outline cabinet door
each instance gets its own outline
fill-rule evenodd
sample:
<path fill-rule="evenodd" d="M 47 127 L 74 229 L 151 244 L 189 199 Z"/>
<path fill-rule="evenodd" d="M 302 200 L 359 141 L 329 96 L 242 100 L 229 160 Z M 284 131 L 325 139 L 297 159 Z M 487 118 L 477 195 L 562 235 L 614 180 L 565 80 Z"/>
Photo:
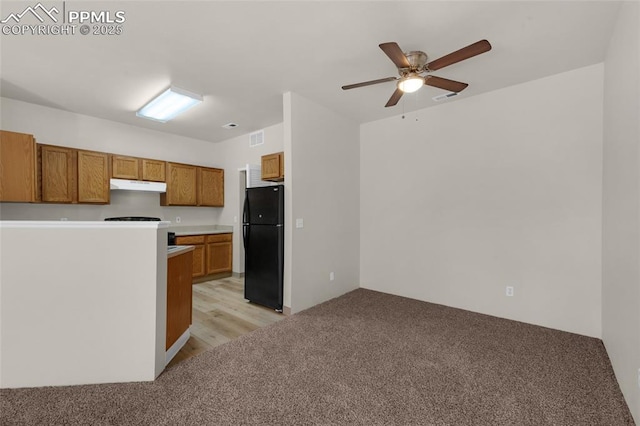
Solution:
<path fill-rule="evenodd" d="M 0 131 L 0 201 L 23 202 L 35 202 L 36 176 L 35 170 L 36 160 L 36 147 L 33 135 L 4 131 Z"/>
<path fill-rule="evenodd" d="M 193 206 L 197 205 L 197 166 L 173 163 L 167 163 L 167 190 L 166 194 L 161 194 L 161 205 L 174 205 Z"/>
<path fill-rule="evenodd" d="M 166 340 L 166 349 L 169 349 L 177 340 L 190 326 L 192 318 L 192 278 L 191 274 L 192 258 L 192 252 L 188 252 L 168 259 L 167 282 Z"/>
<path fill-rule="evenodd" d="M 263 156 L 262 155 L 261 168 L 261 176 L 262 180 L 275 181 L 280 181 L 284 180 L 284 156 L 282 152 L 272 154 Z"/>
<path fill-rule="evenodd" d="M 232 234 L 207 235 L 207 275 L 224 272 L 232 272 Z"/>
<path fill-rule="evenodd" d="M 193 253 L 193 266 L 192 277 L 196 278 L 197 277 L 201 277 L 206 274 L 205 265 L 206 267 L 205 254 L 205 245 L 195 245 Z"/>
<path fill-rule="evenodd" d="M 77 154 L 75 149 L 46 145 L 38 145 L 40 167 L 41 191 L 41 197 L 43 202 L 61 203 L 71 203 L 76 201 L 76 193 L 77 187 L 76 176 Z"/>
<path fill-rule="evenodd" d="M 157 160 L 142 159 L 142 180 L 149 181 L 161 182 L 165 182 L 166 162 Z"/>
<path fill-rule="evenodd" d="M 139 168 L 140 159 L 132 157 L 129 157 L 113 155 L 112 158 L 112 178 L 123 179 L 138 180 L 140 177 L 140 166 Z"/>
<path fill-rule="evenodd" d="M 205 249 L 205 235 L 195 235 L 193 236 L 177 236 L 175 241 L 177 245 L 190 245 L 194 246 L 192 265 L 192 274 L 193 278 L 204 276 L 206 274 Z"/>
<path fill-rule="evenodd" d="M 78 151 L 78 203 L 98 203 L 107 204 L 110 200 L 109 175 L 109 155 L 104 153 L 85 151 Z"/>
<path fill-rule="evenodd" d="M 198 205 L 203 206 L 207 206 L 220 207 L 224 206 L 224 169 L 206 168 L 199 168 L 198 191 Z"/>

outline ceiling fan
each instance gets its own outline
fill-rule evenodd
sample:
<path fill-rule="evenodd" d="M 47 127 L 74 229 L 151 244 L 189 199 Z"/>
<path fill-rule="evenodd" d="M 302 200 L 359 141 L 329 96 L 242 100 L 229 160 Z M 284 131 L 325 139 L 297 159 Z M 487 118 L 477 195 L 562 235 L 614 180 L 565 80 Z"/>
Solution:
<path fill-rule="evenodd" d="M 482 40 L 430 62 L 429 63 L 427 54 L 421 51 L 412 51 L 404 53 L 396 42 L 383 43 L 378 45 L 397 67 L 400 77 L 390 77 L 364 82 L 342 86 L 343 91 L 360 87 L 392 81 L 397 81 L 397 88 L 384 107 L 395 106 L 404 93 L 413 93 L 425 85 L 436 87 L 453 92 L 462 92 L 469 84 L 434 76 L 429 73 L 491 50 L 491 44 L 486 40 Z"/>

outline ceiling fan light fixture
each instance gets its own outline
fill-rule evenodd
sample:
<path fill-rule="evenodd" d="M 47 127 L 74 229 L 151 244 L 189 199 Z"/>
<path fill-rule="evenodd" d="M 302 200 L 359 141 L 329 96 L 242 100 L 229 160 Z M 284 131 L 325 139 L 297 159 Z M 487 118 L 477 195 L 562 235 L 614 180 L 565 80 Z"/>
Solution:
<path fill-rule="evenodd" d="M 411 76 L 403 78 L 398 82 L 398 87 L 402 92 L 407 93 L 411 93 L 415 92 L 421 88 L 424 84 L 424 78 L 419 76 Z"/>

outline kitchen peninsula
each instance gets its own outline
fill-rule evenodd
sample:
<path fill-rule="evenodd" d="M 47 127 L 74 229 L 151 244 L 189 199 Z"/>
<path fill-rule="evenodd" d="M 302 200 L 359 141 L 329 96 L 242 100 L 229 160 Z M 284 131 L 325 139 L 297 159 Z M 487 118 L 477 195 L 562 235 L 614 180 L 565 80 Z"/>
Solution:
<path fill-rule="evenodd" d="M 153 381 L 166 366 L 167 259 L 167 222 L 19 221 L 0 221 L 0 387 L 4 388 L 140 381 Z"/>

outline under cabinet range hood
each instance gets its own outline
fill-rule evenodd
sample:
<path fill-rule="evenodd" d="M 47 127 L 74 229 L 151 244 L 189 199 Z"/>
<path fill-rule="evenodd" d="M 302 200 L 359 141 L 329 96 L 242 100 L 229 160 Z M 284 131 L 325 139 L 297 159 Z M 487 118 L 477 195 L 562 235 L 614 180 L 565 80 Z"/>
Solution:
<path fill-rule="evenodd" d="M 110 189 L 113 190 L 143 191 L 149 192 L 166 193 L 166 183 L 162 182 L 158 182 L 138 181 L 134 180 L 114 179 L 110 179 Z"/>

